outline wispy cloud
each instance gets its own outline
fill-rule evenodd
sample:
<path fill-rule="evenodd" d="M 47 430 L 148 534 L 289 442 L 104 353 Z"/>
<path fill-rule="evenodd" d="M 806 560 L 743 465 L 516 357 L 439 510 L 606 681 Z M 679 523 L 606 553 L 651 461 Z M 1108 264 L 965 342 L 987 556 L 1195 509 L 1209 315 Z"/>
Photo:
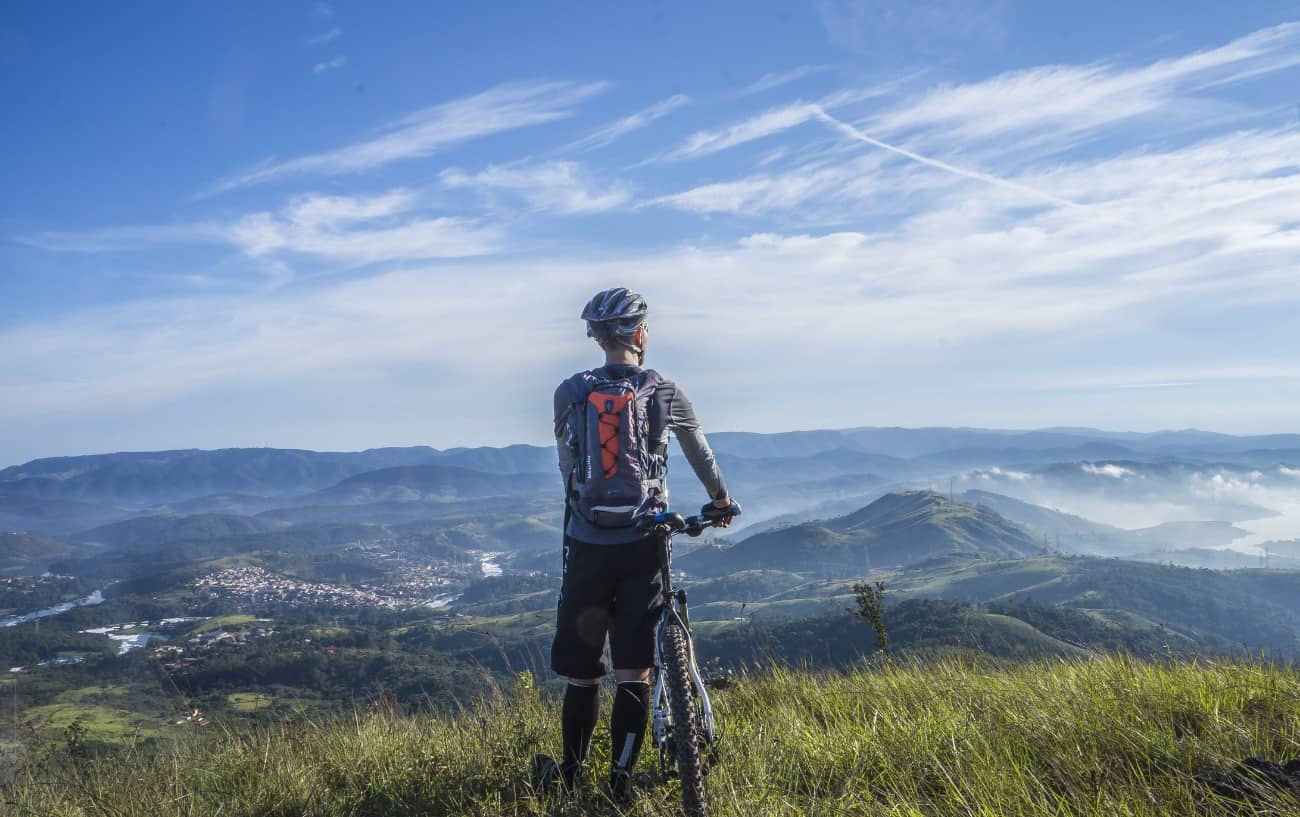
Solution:
<path fill-rule="evenodd" d="M 398 161 L 428 156 L 453 145 L 492 134 L 555 121 L 572 115 L 574 107 L 608 89 L 609 83 L 525 82 L 498 86 L 482 93 L 433 106 L 404 117 L 385 128 L 379 136 L 332 150 L 281 161 L 272 160 L 219 181 L 210 192 L 221 192 L 280 179 L 309 175 L 339 175 L 371 170 Z"/>
<path fill-rule="evenodd" d="M 1082 65 L 1052 65 L 1005 73 L 983 81 L 936 87 L 917 99 L 912 97 L 861 120 L 825 116 L 828 110 L 861 102 L 897 90 L 899 83 L 836 94 L 814 103 L 797 102 L 752 115 L 725 127 L 694 132 L 677 148 L 652 158 L 651 162 L 700 158 L 783 133 L 818 118 L 847 137 L 886 150 L 897 148 L 915 154 L 914 160 L 932 160 L 961 170 L 960 164 L 935 155 L 935 151 L 958 150 L 965 154 L 996 157 L 1011 156 L 1022 163 L 1035 155 L 1065 151 L 1097 132 L 1145 117 L 1159 116 L 1163 122 L 1192 128 L 1211 126 L 1223 106 L 1202 92 L 1300 65 L 1300 23 L 1288 23 L 1249 34 L 1220 47 L 1128 67 L 1111 62 Z M 902 148 L 901 141 L 917 143 Z"/>
<path fill-rule="evenodd" d="M 827 65 L 803 65 L 789 71 L 778 73 L 767 73 L 737 93 L 738 98 L 761 93 L 792 83 L 804 78 L 828 71 L 831 67 Z"/>
<path fill-rule="evenodd" d="M 803 102 L 771 109 L 722 129 L 697 131 L 689 136 L 682 145 L 659 158 L 666 161 L 699 158 L 780 133 L 817 118 L 820 108 Z"/>
<path fill-rule="evenodd" d="M 891 81 L 868 86 L 841 90 L 811 102 L 801 101 L 771 108 L 724 127 L 697 131 L 691 134 L 676 148 L 646 160 L 642 164 L 654 164 L 659 162 L 697 159 L 780 134 L 813 120 L 824 119 L 829 110 L 857 104 L 886 95 L 896 90 L 904 80 L 896 79 Z"/>
<path fill-rule="evenodd" d="M 824 104 L 803 103 L 772 109 L 721 129 L 698 132 L 664 158 L 697 158 L 772 136 L 812 121 L 821 122 L 847 141 L 867 145 L 952 176 L 1002 187 L 1014 195 L 1009 201 L 1022 208 L 1037 200 L 1062 207 L 1105 201 L 1112 191 L 1090 190 L 1082 198 L 1059 188 L 1061 175 L 1032 170 L 1043 157 L 1058 157 L 1080 143 L 1141 115 L 1173 123 L 1193 111 L 1203 112 L 1217 102 L 1202 96 L 1207 89 L 1300 65 L 1300 24 L 1285 24 L 1247 35 L 1222 46 L 1128 68 L 1109 62 L 1083 66 L 1050 66 L 1007 73 L 977 82 L 939 87 L 858 120 L 831 114 Z M 902 198 L 915 208 L 923 197 L 945 192 L 943 182 L 932 175 L 881 170 L 879 164 L 827 155 L 774 172 L 759 158 L 759 173 L 708 183 L 652 200 L 694 212 L 773 214 L 782 212 L 805 224 L 827 215 L 831 224 L 847 223 L 845 205 L 856 204 L 876 214 Z M 1196 127 L 1222 130 L 1225 119 L 1211 119 L 1188 122 L 1188 134 L 1196 134 Z M 1089 216 L 1107 223 L 1118 217 L 1112 211 L 1092 207 Z M 784 158 L 792 140 L 786 139 L 775 151 Z M 1123 185 L 1128 181 L 1105 174 L 1100 177 Z M 963 155 L 963 161 L 949 160 L 948 155 Z"/>
<path fill-rule="evenodd" d="M 880 134 L 908 134 L 923 129 L 928 140 L 970 147 L 984 141 L 1007 151 L 1024 150 L 1026 145 L 1041 142 L 1070 145 L 1079 135 L 1157 113 L 1165 120 L 1204 114 L 1205 100 L 1198 104 L 1197 91 L 1300 64 L 1300 23 L 1288 23 L 1245 36 L 1220 47 L 1133 67 L 1123 67 L 1110 62 L 1081 66 L 1062 65 L 1038 67 L 1000 75 L 988 80 L 933 89 L 918 101 L 910 101 L 871 119 L 870 126 Z"/>
<path fill-rule="evenodd" d="M 388 261 L 410 261 L 440 258 L 456 258 L 489 254 L 500 249 L 506 239 L 501 229 L 472 219 L 457 217 L 435 217 L 411 214 L 419 202 L 416 193 L 400 189 L 377 197 L 355 197 L 308 195 L 295 197 L 281 213 L 260 212 L 246 216 L 226 227 L 225 239 L 253 257 L 286 253 L 314 256 L 355 266 Z"/>
<path fill-rule="evenodd" d="M 879 156 L 864 156 L 845 163 L 805 163 L 789 171 L 756 173 L 739 179 L 705 184 L 649 200 L 647 205 L 663 205 L 698 214 L 721 213 L 752 216 L 778 214 L 785 215 L 799 214 L 795 221 L 802 223 L 816 223 L 826 209 L 839 210 L 839 215 L 834 221 L 843 223 L 843 205 L 850 201 L 858 205 L 855 215 L 860 217 L 868 213 L 861 206 L 871 198 L 868 191 L 879 176 L 881 160 Z"/>
<path fill-rule="evenodd" d="M 309 194 L 296 196 L 281 211 L 257 211 L 233 220 L 207 222 L 190 225 L 128 226 L 78 233 L 49 232 L 17 237 L 20 242 L 54 251 L 89 253 L 139 251 L 170 244 L 210 244 L 230 246 L 255 259 L 288 254 L 314 257 L 348 265 L 365 265 L 389 261 L 406 261 L 486 255 L 498 250 L 505 240 L 501 229 L 470 218 L 418 215 L 420 197 L 411 190 L 399 189 L 378 196 L 364 197 Z"/>
<path fill-rule="evenodd" d="M 335 26 L 320 34 L 311 36 L 306 39 L 306 43 L 310 45 L 324 45 L 333 42 L 341 37 L 343 33 L 341 28 Z"/>
<path fill-rule="evenodd" d="M 572 149 L 591 150 L 607 146 L 627 134 L 645 127 L 679 109 L 690 105 L 692 101 L 690 97 L 682 94 L 677 94 L 642 110 L 609 123 L 570 145 Z"/>
<path fill-rule="evenodd" d="M 317 63 L 313 65 L 313 73 L 319 74 L 328 71 L 344 67 L 347 62 L 346 56 L 338 55 L 327 61 Z"/>
<path fill-rule="evenodd" d="M 627 203 L 631 197 L 630 192 L 620 184 L 599 186 L 579 164 L 567 161 L 552 161 L 538 164 L 520 163 L 492 166 L 473 174 L 454 168 L 443 171 L 438 178 L 449 187 L 472 188 L 490 192 L 505 192 L 522 198 L 534 209 L 563 214 L 592 213 L 613 209 Z"/>
<path fill-rule="evenodd" d="M 770 287 L 788 302 L 789 314 L 819 314 L 817 336 L 868 345 L 940 337 L 963 341 L 1012 331 L 1067 337 L 1074 332 L 1126 331 L 1134 316 L 1151 316 L 1204 308 L 1248 310 L 1254 305 L 1300 302 L 1300 282 L 1292 273 L 1300 259 L 1300 232 L 1282 229 L 1300 218 L 1300 175 L 1295 168 L 1300 131 L 1282 130 L 1227 135 L 1180 148 L 1089 159 L 1013 179 L 1009 187 L 909 163 L 882 163 L 883 155 L 862 156 L 853 165 L 805 168 L 696 188 L 665 202 L 688 211 L 794 214 L 825 209 L 828 221 L 849 212 L 878 210 L 899 197 L 910 205 L 874 230 L 802 235 L 758 234 L 745 241 L 746 252 L 727 254 L 727 268 L 745 272 L 747 293 Z M 1094 203 L 1102 210 L 1037 203 L 1023 188 L 1057 190 L 1062 197 Z M 818 283 L 805 295 L 780 282 L 781 269 L 804 287 L 813 275 Z M 1187 376 L 1164 372 L 1135 380 L 1182 383 Z M 755 316 L 765 308 L 748 305 Z"/>

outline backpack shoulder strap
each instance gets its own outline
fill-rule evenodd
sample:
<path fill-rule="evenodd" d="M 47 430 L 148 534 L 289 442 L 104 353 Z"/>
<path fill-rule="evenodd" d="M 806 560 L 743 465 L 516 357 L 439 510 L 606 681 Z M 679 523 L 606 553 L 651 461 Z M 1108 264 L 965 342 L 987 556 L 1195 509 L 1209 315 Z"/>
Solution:
<path fill-rule="evenodd" d="M 598 381 L 590 371 L 584 371 L 575 374 L 563 382 L 562 387 L 565 391 L 571 404 L 580 404 L 584 402 Z"/>

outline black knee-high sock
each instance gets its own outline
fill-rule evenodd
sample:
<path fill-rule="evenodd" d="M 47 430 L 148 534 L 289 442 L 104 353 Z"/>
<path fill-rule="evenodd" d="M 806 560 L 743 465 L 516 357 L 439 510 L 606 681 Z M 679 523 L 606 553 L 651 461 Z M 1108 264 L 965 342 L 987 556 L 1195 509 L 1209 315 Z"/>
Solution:
<path fill-rule="evenodd" d="M 566 689 L 561 716 L 563 751 L 561 769 L 566 785 L 572 786 L 576 775 L 587 755 L 599 712 L 599 686 L 569 683 Z"/>
<path fill-rule="evenodd" d="M 649 684 L 641 681 L 621 682 L 616 688 L 611 717 L 611 737 L 612 741 L 611 762 L 615 772 L 630 772 L 634 767 L 638 758 L 645 734 L 650 694 Z"/>

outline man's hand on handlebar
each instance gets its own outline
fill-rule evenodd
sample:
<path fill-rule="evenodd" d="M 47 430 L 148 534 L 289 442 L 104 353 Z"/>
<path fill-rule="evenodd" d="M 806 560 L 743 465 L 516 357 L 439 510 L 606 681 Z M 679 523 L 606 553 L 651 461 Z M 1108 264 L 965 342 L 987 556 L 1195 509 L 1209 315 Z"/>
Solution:
<path fill-rule="evenodd" d="M 701 516 L 710 521 L 714 526 L 722 528 L 728 527 L 733 518 L 741 513 L 741 509 L 738 503 L 729 498 L 722 498 L 704 505 L 701 511 Z"/>

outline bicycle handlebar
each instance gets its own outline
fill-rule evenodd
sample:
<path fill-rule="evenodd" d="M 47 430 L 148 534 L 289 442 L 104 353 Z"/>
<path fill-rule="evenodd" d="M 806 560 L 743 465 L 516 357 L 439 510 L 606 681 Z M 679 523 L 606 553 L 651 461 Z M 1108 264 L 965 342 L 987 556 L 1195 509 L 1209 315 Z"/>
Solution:
<path fill-rule="evenodd" d="M 706 512 L 696 515 L 685 517 L 678 513 L 667 510 L 641 519 L 637 526 L 641 532 L 650 533 L 657 529 L 665 531 L 671 536 L 684 533 L 692 537 L 699 536 L 705 529 L 719 525 L 724 520 L 741 514 L 740 506 L 733 502 L 730 508 L 717 510 L 715 514 Z"/>

